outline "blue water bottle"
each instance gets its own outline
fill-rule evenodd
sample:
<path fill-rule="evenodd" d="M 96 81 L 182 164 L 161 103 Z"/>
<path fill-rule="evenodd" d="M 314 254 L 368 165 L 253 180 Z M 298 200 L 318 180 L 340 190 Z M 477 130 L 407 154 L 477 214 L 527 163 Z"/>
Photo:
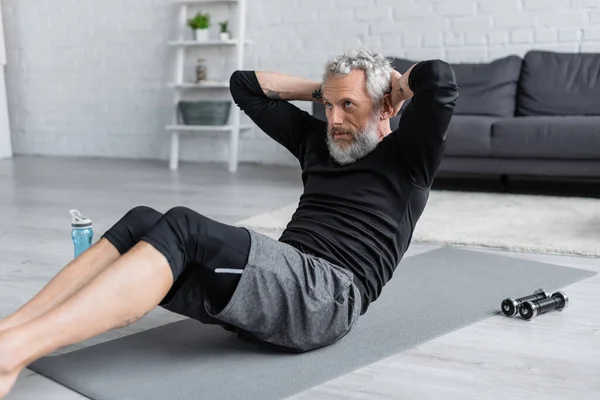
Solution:
<path fill-rule="evenodd" d="M 69 210 L 72 217 L 71 227 L 72 225 L 72 239 L 74 247 L 74 256 L 77 257 L 91 247 L 94 233 L 92 227 L 92 222 L 89 218 L 83 217 L 78 210 Z"/>

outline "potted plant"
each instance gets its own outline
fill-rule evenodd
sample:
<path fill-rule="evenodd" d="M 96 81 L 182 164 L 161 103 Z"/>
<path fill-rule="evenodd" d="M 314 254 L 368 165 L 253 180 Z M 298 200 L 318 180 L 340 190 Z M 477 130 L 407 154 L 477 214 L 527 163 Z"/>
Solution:
<path fill-rule="evenodd" d="M 208 36 L 210 24 L 210 13 L 202 13 L 198 12 L 193 18 L 188 21 L 188 24 L 192 29 L 194 31 L 196 40 L 201 41 L 208 41 Z"/>
<path fill-rule="evenodd" d="M 219 22 L 220 28 L 220 32 L 219 36 L 221 40 L 226 40 L 230 39 L 230 34 L 228 30 L 228 20 L 221 22 Z"/>

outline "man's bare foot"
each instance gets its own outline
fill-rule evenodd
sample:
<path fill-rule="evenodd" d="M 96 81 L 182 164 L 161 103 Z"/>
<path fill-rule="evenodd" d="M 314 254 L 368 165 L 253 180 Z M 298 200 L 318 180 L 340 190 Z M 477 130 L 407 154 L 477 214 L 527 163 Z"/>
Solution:
<path fill-rule="evenodd" d="M 15 357 L 14 347 L 12 348 L 11 332 L 5 331 L 0 333 L 0 399 L 4 398 L 12 389 L 23 367 Z"/>

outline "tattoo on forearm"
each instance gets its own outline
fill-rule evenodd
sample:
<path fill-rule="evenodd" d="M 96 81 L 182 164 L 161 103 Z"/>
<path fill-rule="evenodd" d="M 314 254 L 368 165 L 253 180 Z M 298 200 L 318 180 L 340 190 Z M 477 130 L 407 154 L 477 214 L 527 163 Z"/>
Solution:
<path fill-rule="evenodd" d="M 281 98 L 280 93 L 278 92 L 273 91 L 269 90 L 266 95 L 268 98 L 273 99 L 280 100 Z"/>
<path fill-rule="evenodd" d="M 136 322 L 141 319 L 149 313 L 148 311 L 140 316 L 135 316 L 128 318 L 125 319 L 121 324 L 116 327 L 118 328 L 122 328 L 130 325 Z"/>
<path fill-rule="evenodd" d="M 322 99 L 323 97 L 322 91 L 321 88 L 319 88 L 312 93 L 312 97 L 316 99 Z"/>

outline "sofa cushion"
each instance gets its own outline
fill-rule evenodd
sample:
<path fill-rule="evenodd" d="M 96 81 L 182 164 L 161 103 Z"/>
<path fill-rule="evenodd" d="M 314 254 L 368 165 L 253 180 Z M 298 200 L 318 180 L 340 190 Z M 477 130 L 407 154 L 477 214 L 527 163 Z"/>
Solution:
<path fill-rule="evenodd" d="M 600 115 L 600 54 L 586 53 L 561 53 L 546 51 L 529 51 L 524 58 L 517 101 L 517 115 L 529 116 L 534 115 Z"/>
<path fill-rule="evenodd" d="M 518 82 L 521 70 L 522 59 L 514 54 L 486 63 L 450 63 L 455 73 L 458 86 L 459 94 L 454 111 L 454 115 L 481 115 L 505 117 L 514 117 Z M 392 58 L 393 65 L 396 70 L 403 73 L 416 62 L 400 58 Z"/>
<path fill-rule="evenodd" d="M 491 148 L 493 157 L 523 158 L 560 159 L 600 160 L 600 116 L 539 116 L 535 117 L 520 117 L 509 119 L 503 119 L 495 123 L 492 127 Z"/>
<path fill-rule="evenodd" d="M 447 143 L 445 153 L 448 156 L 491 156 L 491 128 L 493 123 L 500 119 L 496 117 L 455 115 L 451 120 L 447 132 Z"/>

